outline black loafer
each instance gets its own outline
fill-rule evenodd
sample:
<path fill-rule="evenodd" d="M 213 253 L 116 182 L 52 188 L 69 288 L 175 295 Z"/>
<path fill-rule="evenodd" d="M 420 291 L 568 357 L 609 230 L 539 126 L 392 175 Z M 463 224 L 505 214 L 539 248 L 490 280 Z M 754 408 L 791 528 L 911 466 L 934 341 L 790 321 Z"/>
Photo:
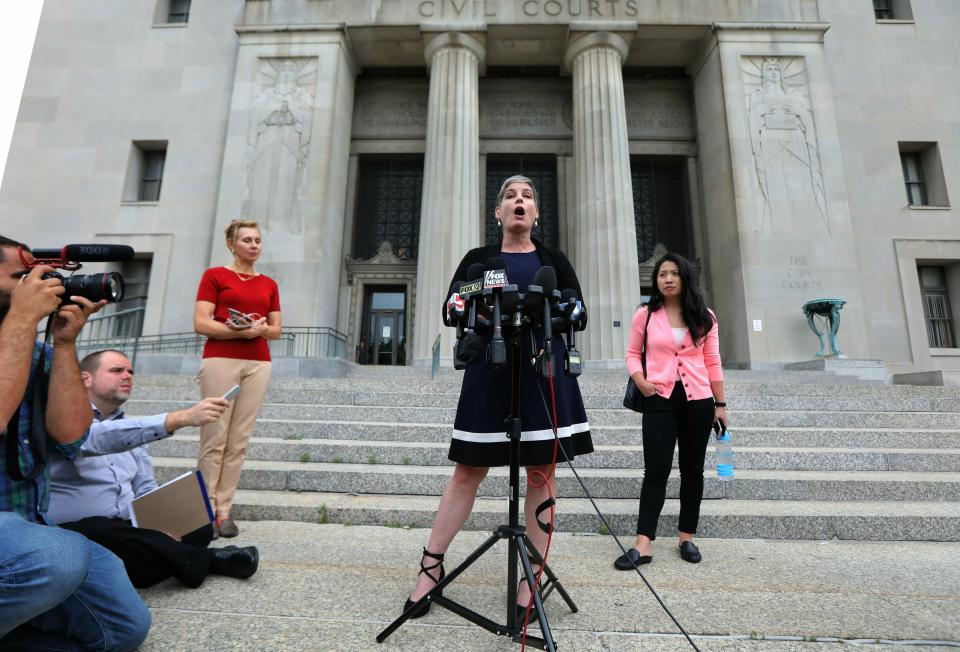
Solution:
<path fill-rule="evenodd" d="M 679 545 L 681 558 L 686 561 L 692 563 L 698 563 L 703 559 L 697 547 L 692 541 L 685 541 Z"/>
<path fill-rule="evenodd" d="M 207 550 L 210 556 L 210 569 L 212 573 L 240 579 L 247 579 L 257 571 L 259 562 L 259 550 L 253 546 L 238 548 L 234 546 L 227 546 L 222 548 L 211 548 Z"/>
<path fill-rule="evenodd" d="M 635 548 L 629 548 L 624 556 L 623 554 L 615 560 L 614 565 L 615 569 L 625 571 L 634 569 L 635 565 L 637 566 L 650 563 L 653 557 L 649 555 L 640 555 L 639 551 Z"/>

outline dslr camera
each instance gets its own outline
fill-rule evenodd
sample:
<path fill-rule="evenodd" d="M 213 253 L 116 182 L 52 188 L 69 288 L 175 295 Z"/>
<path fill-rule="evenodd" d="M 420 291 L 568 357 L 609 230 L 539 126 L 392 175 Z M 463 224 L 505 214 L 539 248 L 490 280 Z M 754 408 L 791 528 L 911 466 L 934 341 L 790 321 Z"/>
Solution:
<path fill-rule="evenodd" d="M 33 260 L 28 262 L 23 249 L 19 251 L 20 261 L 28 268 L 44 265 L 70 272 L 74 272 L 82 268 L 82 262 L 118 262 L 132 259 L 135 253 L 132 247 L 125 245 L 99 244 L 72 244 L 59 249 L 32 249 Z M 57 271 L 44 274 L 43 279 L 58 278 L 65 288 L 64 303 L 68 303 L 68 296 L 81 296 L 95 303 L 102 300 L 112 303 L 120 302 L 124 298 L 125 283 L 120 273 L 114 272 L 91 274 L 71 274 L 66 276 Z"/>

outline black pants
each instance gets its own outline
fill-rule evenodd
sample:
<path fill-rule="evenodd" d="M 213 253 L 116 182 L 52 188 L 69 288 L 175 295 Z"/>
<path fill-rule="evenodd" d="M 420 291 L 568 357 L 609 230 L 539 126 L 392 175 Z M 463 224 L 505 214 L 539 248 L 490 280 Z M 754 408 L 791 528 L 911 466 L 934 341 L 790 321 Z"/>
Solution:
<path fill-rule="evenodd" d="M 644 465 L 645 469 L 640 498 L 637 532 L 655 540 L 658 521 L 664 503 L 667 483 L 672 466 L 674 447 L 679 448 L 680 492 L 680 509 L 678 530 L 688 533 L 696 533 L 704 484 L 703 473 L 706 449 L 715 411 L 713 398 L 688 400 L 683 385 L 678 380 L 669 399 L 658 396 L 645 399 L 642 420 Z"/>
<path fill-rule="evenodd" d="M 138 588 L 146 588 L 174 576 L 188 587 L 195 588 L 202 584 L 210 571 L 210 553 L 206 548 L 212 538 L 212 526 L 206 526 L 185 536 L 182 541 L 177 541 L 164 533 L 149 529 L 133 527 L 130 521 L 118 518 L 110 518 L 97 516 L 63 524 L 59 526 L 79 533 L 117 555 L 123 562 L 132 584 Z"/>

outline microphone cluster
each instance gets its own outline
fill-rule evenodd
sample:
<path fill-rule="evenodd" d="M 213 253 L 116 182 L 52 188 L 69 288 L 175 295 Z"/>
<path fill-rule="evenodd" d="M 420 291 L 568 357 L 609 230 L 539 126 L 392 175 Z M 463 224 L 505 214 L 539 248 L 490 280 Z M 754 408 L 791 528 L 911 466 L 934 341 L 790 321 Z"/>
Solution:
<path fill-rule="evenodd" d="M 538 361 L 538 371 L 544 378 L 549 375 L 553 359 L 552 342 L 555 329 L 566 336 L 564 363 L 566 375 L 574 377 L 580 375 L 582 368 L 582 359 L 576 348 L 576 333 L 586 326 L 586 311 L 575 290 L 569 289 L 558 292 L 556 272 L 550 265 L 539 268 L 526 292 L 519 292 L 517 285 L 509 283 L 503 260 L 496 257 L 487 259 L 484 264 L 474 263 L 467 269 L 467 281 L 458 280 L 453 283 L 444 314 L 445 325 L 457 328 L 457 338 L 453 348 L 454 368 L 460 369 L 484 359 L 493 367 L 499 367 L 506 363 L 506 342 L 503 329 L 515 332 L 524 328 L 543 329 L 544 350 Z M 484 334 L 490 334 L 489 345 L 484 338 Z"/>

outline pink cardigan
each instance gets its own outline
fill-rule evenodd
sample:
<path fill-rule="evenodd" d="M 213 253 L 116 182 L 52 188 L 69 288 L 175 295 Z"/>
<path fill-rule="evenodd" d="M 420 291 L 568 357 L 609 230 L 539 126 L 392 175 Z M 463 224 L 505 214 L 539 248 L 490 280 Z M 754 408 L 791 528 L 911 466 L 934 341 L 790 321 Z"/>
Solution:
<path fill-rule="evenodd" d="M 657 394 L 667 398 L 671 395 L 679 372 L 690 401 L 713 397 L 710 381 L 724 381 L 719 350 L 718 327 L 714 313 L 714 324 L 700 346 L 695 345 L 688 330 L 678 348 L 664 308 L 652 312 L 649 324 L 649 333 L 647 337 L 647 370 L 646 379 L 657 387 Z M 628 372 L 631 376 L 639 370 L 642 374 L 641 355 L 648 308 L 644 306 L 635 312 L 626 352 L 626 363 Z"/>

